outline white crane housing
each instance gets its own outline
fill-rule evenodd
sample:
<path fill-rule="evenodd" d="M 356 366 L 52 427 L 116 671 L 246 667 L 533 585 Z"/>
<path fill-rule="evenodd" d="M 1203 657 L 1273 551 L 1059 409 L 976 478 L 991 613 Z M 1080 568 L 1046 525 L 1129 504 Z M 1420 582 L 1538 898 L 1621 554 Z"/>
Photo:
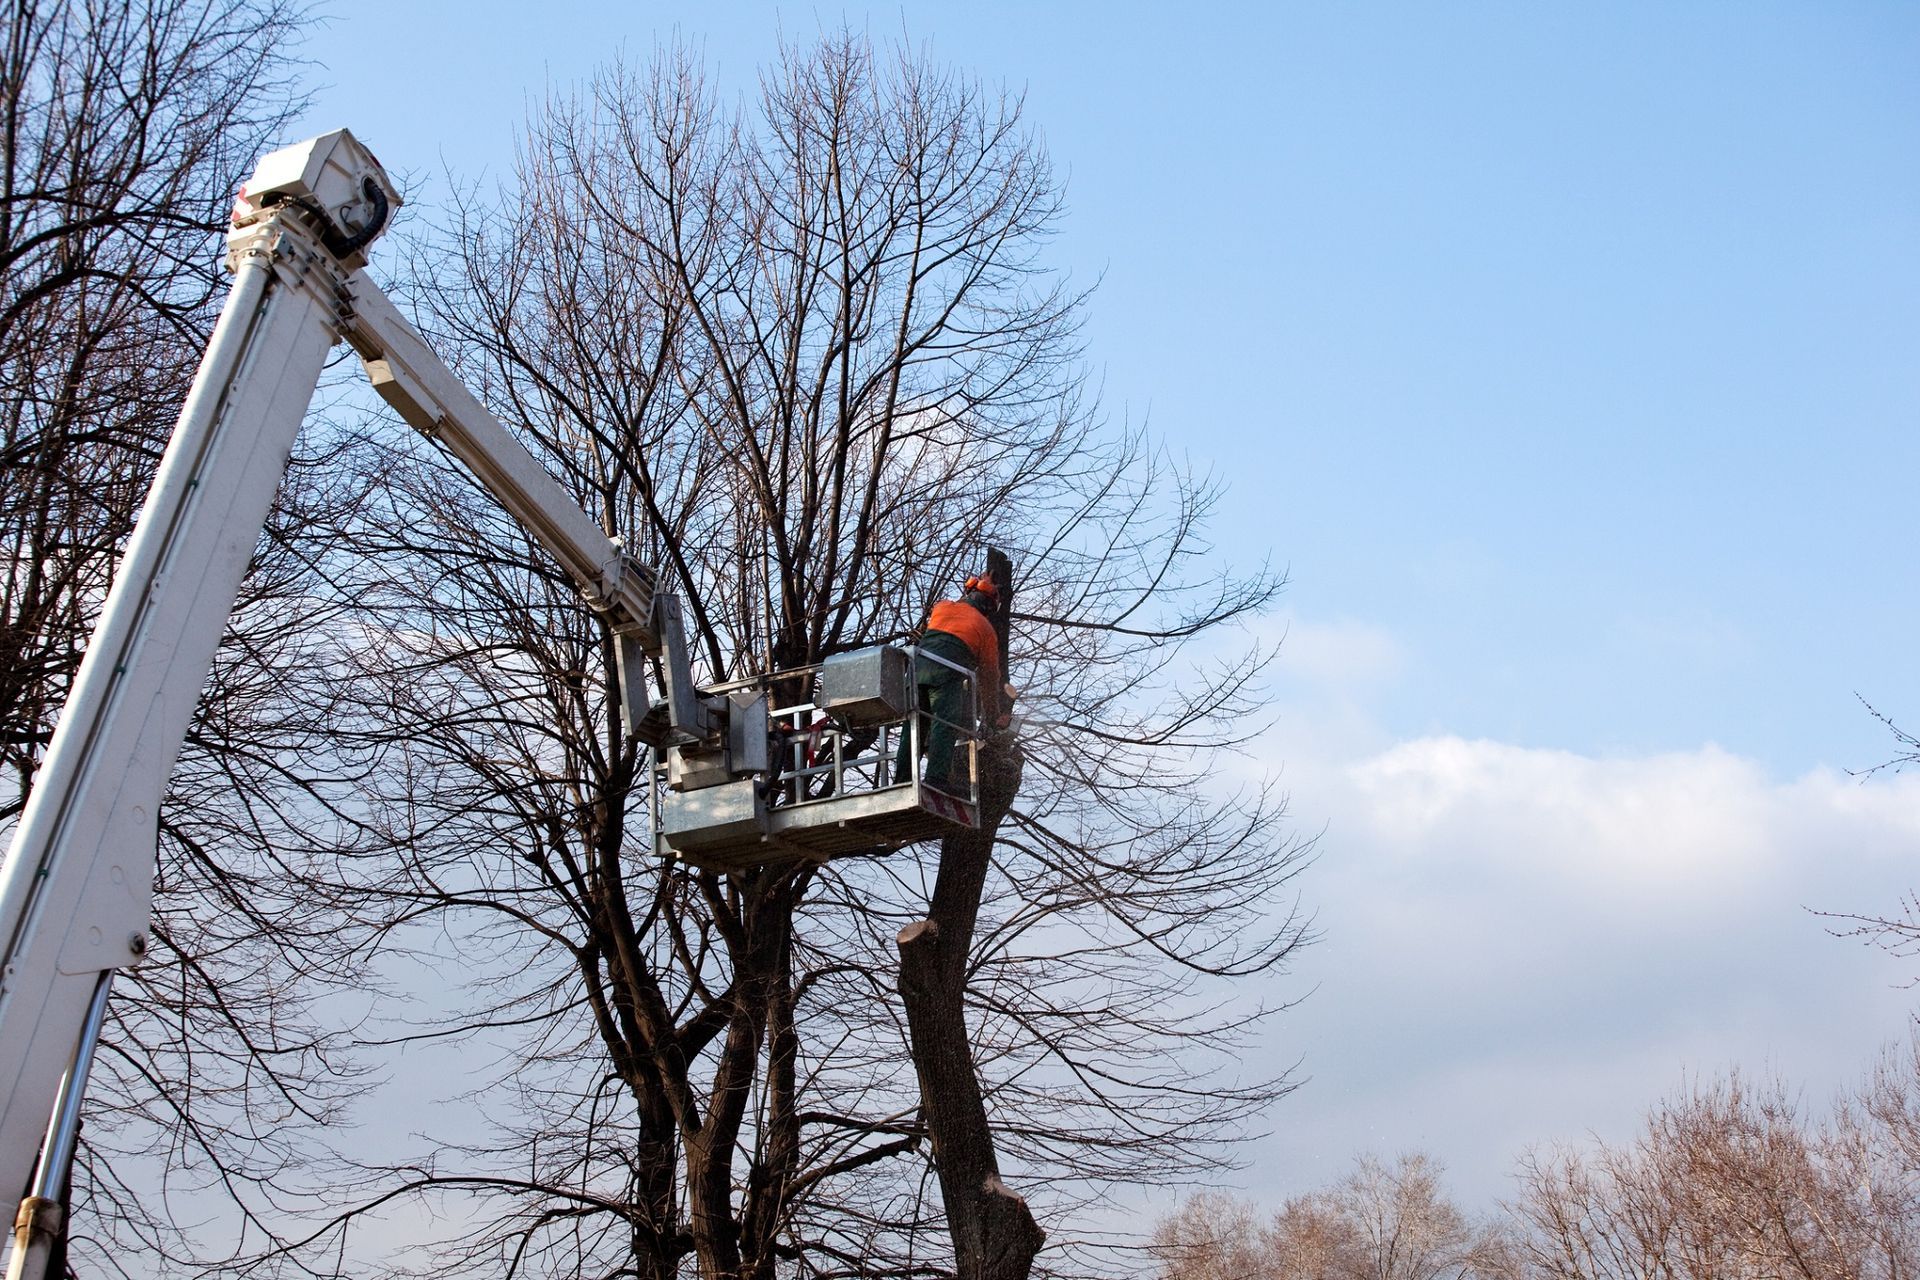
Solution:
<path fill-rule="evenodd" d="M 402 199 L 370 151 L 342 129 L 264 156 L 236 203 L 227 259 L 235 279 L 90 642 L 0 874 L 0 1188 L 25 1188 L 9 1276 L 37 1276 L 62 1211 L 55 1200 L 73 1146 L 78 1107 L 113 972 L 145 954 L 161 801 L 234 601 L 330 348 L 345 340 L 361 358 L 374 388 L 407 422 L 455 455 L 573 578 L 619 639 L 622 722 L 655 752 L 651 800 L 656 853 L 720 871 L 887 849 L 977 823 L 977 717 L 953 727 L 968 781 L 945 790 L 928 785 L 919 762 L 927 718 L 916 713 L 913 685 L 914 650 L 883 645 L 812 667 L 702 688 L 694 685 L 677 598 L 590 517 L 432 351 L 364 270 L 367 250 Z M 657 663 L 664 699 L 646 700 L 644 672 Z"/>

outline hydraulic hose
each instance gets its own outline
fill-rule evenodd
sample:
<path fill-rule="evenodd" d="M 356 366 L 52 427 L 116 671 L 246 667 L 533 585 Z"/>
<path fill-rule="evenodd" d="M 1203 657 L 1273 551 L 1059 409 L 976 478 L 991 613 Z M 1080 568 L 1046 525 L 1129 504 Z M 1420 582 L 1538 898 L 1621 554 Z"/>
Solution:
<path fill-rule="evenodd" d="M 390 215 L 390 202 L 382 186 L 370 175 L 363 179 L 362 192 L 373 205 L 373 218 L 364 228 L 350 234 L 339 231 L 333 220 L 317 202 L 306 196 L 282 196 L 269 203 L 289 203 L 307 213 L 314 223 L 316 232 L 327 250 L 337 258 L 344 260 L 366 246 L 384 229 Z"/>

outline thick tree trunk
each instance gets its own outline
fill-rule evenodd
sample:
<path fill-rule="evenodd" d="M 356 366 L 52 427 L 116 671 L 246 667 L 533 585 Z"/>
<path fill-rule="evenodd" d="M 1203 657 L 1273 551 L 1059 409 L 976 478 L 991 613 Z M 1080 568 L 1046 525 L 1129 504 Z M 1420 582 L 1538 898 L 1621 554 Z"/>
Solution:
<path fill-rule="evenodd" d="M 797 882 L 785 873 L 764 871 L 753 873 L 741 887 L 741 930 L 729 940 L 734 954 L 733 1003 L 708 1094 L 705 1119 L 697 1131 L 683 1134 L 690 1224 L 702 1280 L 745 1280 L 762 1271 L 761 1259 L 748 1256 L 762 1243 L 770 1250 L 778 1225 L 778 1203 L 784 1196 L 785 1176 L 776 1177 L 777 1186 L 760 1185 L 761 1194 L 773 1194 L 776 1205 L 747 1214 L 758 1222 L 759 1240 L 745 1234 L 734 1206 L 735 1168 L 738 1146 L 770 1020 L 782 1018 L 790 981 L 792 926 Z M 784 1171 L 795 1156 L 781 1144 L 789 1127 L 790 1075 L 794 1046 L 780 1034 L 791 1029 L 776 1022 L 772 1086 L 789 1094 L 771 1118 L 771 1153 Z"/>
<path fill-rule="evenodd" d="M 791 948 L 783 947 L 777 962 L 777 972 L 769 990 L 767 1023 L 766 1126 L 764 1145 L 750 1166 L 742 1211 L 742 1280 L 774 1280 L 778 1273 L 777 1239 L 788 1205 L 788 1192 L 800 1159 L 800 1132 L 796 1109 L 799 1039 L 795 1023 Z"/>
<path fill-rule="evenodd" d="M 1045 1237 L 1024 1201 L 1001 1181 L 991 1129 L 971 1050 L 964 1015 L 964 994 L 969 950 L 997 829 L 1010 807 L 1020 781 L 1022 759 L 1017 740 L 1007 734 L 995 739 L 982 758 L 981 827 L 943 839 L 936 884 L 928 916 L 899 933 L 899 982 L 922 1099 L 922 1112 L 930 1139 L 961 1280 L 1026 1280 Z"/>
<path fill-rule="evenodd" d="M 685 1141 L 689 1209 L 688 1218 L 701 1280 L 735 1280 L 740 1271 L 738 1228 L 732 1212 L 729 1178 L 733 1149 L 716 1144 L 707 1131 Z"/>

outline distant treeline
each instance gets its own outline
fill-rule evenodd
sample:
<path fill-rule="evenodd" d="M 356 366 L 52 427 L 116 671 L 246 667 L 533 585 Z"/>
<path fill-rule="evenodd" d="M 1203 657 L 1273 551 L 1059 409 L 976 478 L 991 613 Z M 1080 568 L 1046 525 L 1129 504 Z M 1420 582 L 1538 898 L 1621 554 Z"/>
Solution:
<path fill-rule="evenodd" d="M 1289 1200 L 1274 1211 L 1219 1193 L 1196 1194 L 1159 1222 L 1151 1246 L 1162 1280 L 1701 1280 L 1895 1280 L 1920 1274 L 1920 1047 L 1889 1053 L 1825 1113 L 1811 1114 L 1783 1083 L 1756 1084 L 1738 1074 L 1688 1090 L 1651 1108 L 1642 1132 L 1630 1142 L 1539 1149 L 1521 1161 L 1516 1198 L 1491 1217 L 1476 1219 L 1445 1196 L 1438 1162 L 1421 1153 L 1389 1162 L 1366 1155 L 1333 1186 Z"/>

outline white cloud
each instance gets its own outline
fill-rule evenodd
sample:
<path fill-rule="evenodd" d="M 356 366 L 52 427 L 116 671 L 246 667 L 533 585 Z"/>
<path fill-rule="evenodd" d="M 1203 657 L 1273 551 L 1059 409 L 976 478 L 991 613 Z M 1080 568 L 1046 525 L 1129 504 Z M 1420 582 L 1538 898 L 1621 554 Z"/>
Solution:
<path fill-rule="evenodd" d="M 1299 969 L 1319 991 L 1277 1026 L 1271 1051 L 1280 1060 L 1303 1054 L 1312 1081 L 1272 1116 L 1277 1135 L 1259 1152 L 1249 1185 L 1276 1193 L 1314 1186 L 1358 1151 L 1429 1147 L 1454 1167 L 1460 1192 L 1484 1204 L 1498 1193 L 1526 1141 L 1623 1134 L 1646 1105 L 1675 1088 L 1687 1072 L 1711 1074 L 1734 1065 L 1775 1070 L 1821 1100 L 1853 1078 L 1881 1042 L 1901 1036 L 1913 1000 L 1908 963 L 1831 935 L 1832 924 L 1808 910 L 1893 911 L 1920 871 L 1920 775 L 1859 781 L 1824 769 L 1779 781 L 1758 764 L 1717 748 L 1609 758 L 1438 734 L 1341 756 L 1297 751 L 1315 736 L 1296 720 L 1286 763 L 1298 825 L 1326 829 L 1319 862 L 1303 887 L 1326 937 Z"/>
<path fill-rule="evenodd" d="M 1842 861 L 1890 855 L 1895 848 L 1920 849 L 1920 778 L 1891 779 L 1866 786 L 1823 769 L 1788 784 L 1773 783 L 1758 765 L 1710 745 L 1693 751 L 1611 759 L 1443 736 L 1405 742 L 1347 767 L 1345 774 L 1358 831 L 1386 857 L 1424 865 L 1430 872 L 1515 877 L 1545 892 L 1597 893 L 1611 900 L 1657 896 L 1668 903 L 1737 897 L 1795 877 L 1795 866 L 1820 853 L 1811 844 L 1843 845 Z"/>

